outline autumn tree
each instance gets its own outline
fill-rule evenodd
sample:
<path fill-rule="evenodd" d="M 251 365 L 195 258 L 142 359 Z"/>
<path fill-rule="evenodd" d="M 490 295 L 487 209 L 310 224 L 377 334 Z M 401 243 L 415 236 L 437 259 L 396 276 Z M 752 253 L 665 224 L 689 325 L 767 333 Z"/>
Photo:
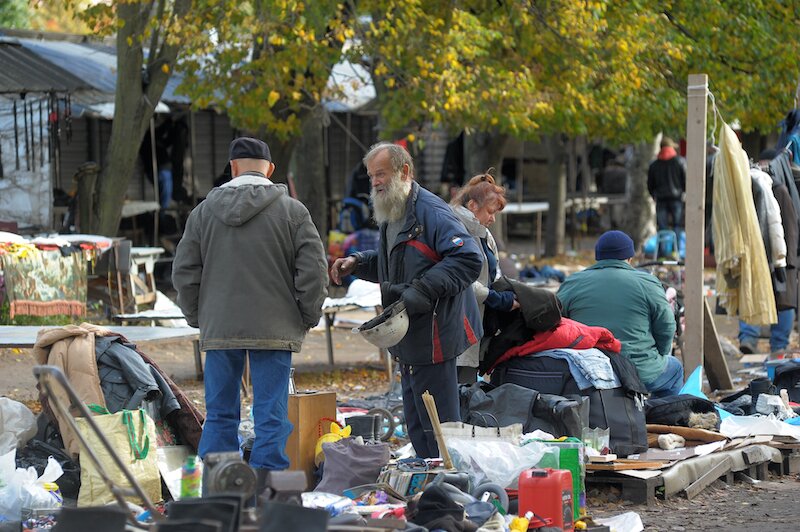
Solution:
<path fill-rule="evenodd" d="M 296 145 L 302 143 L 294 160 L 297 172 L 296 183 L 299 199 L 307 205 L 321 233 L 326 233 L 327 209 L 322 140 L 322 127 L 325 111 L 322 105 L 326 97 L 335 96 L 336 88 L 327 86 L 331 71 L 342 56 L 342 47 L 353 31 L 347 26 L 353 12 L 340 2 L 329 0 L 262 0 L 257 2 L 244 2 L 215 21 L 214 39 L 201 34 L 191 45 L 192 53 L 180 65 L 185 77 L 181 90 L 191 97 L 196 107 L 214 107 L 225 111 L 235 127 L 255 134 L 267 141 L 277 166 L 275 178 L 280 181 L 285 180 Z"/>
<path fill-rule="evenodd" d="M 148 127 L 156 106 L 187 42 L 192 36 L 211 32 L 213 22 L 238 3 L 219 0 L 122 0 L 111 3 L 95 3 L 86 7 L 81 0 L 66 0 L 65 5 L 68 9 L 75 9 L 84 22 L 98 35 L 116 34 L 117 76 L 114 117 L 108 149 L 108 162 L 97 183 L 91 203 L 92 219 L 85 230 L 111 236 L 116 234 L 121 216 L 121 210 L 126 190 L 134 171 L 140 143 Z"/>

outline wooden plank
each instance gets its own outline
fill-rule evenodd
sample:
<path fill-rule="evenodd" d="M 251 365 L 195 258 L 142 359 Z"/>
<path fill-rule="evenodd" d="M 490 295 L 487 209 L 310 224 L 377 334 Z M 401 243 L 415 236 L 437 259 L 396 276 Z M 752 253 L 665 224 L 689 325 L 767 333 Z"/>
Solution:
<path fill-rule="evenodd" d="M 698 367 L 703 364 L 704 326 L 703 256 L 705 235 L 705 200 L 706 124 L 708 76 L 704 74 L 690 74 L 688 80 L 688 95 L 686 137 L 687 159 L 685 222 L 686 234 L 685 280 L 684 293 L 685 315 L 685 338 L 682 353 L 685 379 Z"/>
<path fill-rule="evenodd" d="M 704 474 L 693 483 L 688 486 L 685 490 L 688 499 L 691 500 L 703 490 L 715 481 L 722 476 L 727 474 L 731 469 L 731 459 L 727 456 L 711 469 Z"/>
<path fill-rule="evenodd" d="M 627 470 L 650 469 L 656 469 L 664 466 L 665 462 L 661 461 L 620 461 L 609 463 L 590 463 L 586 464 L 586 471 L 614 471 Z"/>
<path fill-rule="evenodd" d="M 712 390 L 728 389 L 733 388 L 733 383 L 725 356 L 720 343 L 712 313 L 707 300 L 703 298 L 704 315 L 703 350 L 704 354 L 703 363 Z"/>

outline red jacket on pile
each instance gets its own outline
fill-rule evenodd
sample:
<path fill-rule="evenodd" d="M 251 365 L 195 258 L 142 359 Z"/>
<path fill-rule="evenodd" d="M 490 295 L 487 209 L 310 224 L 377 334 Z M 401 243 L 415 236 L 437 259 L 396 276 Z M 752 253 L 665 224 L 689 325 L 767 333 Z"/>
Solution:
<path fill-rule="evenodd" d="M 489 373 L 498 365 L 513 357 L 524 356 L 552 349 L 573 349 L 578 350 L 595 348 L 616 353 L 621 352 L 621 344 L 608 329 L 601 327 L 589 326 L 567 318 L 562 317 L 560 323 L 554 328 L 545 332 L 535 334 L 531 340 L 523 344 L 508 350 L 497 360 L 489 370 Z"/>

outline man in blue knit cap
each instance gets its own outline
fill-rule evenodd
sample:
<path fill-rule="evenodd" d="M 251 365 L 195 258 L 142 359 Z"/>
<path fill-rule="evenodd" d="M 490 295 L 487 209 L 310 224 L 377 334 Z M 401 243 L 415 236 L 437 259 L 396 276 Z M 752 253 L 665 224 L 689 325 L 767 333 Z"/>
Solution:
<path fill-rule="evenodd" d="M 631 266 L 631 258 L 635 255 L 633 240 L 623 232 L 614 230 L 602 234 L 595 245 L 596 263 L 585 270 L 569 276 L 561 286 L 557 294 L 563 306 L 563 315 L 586 325 L 599 326 L 609 329 L 622 344 L 622 354 L 630 359 L 637 369 L 641 380 L 654 398 L 677 394 L 683 383 L 683 369 L 681 364 L 671 353 L 676 324 L 673 312 L 667 300 L 661 283 L 653 275 L 637 270 Z"/>

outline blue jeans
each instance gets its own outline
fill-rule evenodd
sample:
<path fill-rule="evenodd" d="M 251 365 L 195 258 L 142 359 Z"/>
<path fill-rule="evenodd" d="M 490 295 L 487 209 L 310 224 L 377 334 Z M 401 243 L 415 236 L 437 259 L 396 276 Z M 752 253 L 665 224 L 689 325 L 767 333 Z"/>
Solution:
<path fill-rule="evenodd" d="M 795 309 L 778 310 L 778 323 L 770 326 L 770 338 L 769 345 L 772 352 L 783 350 L 787 348 L 795 317 Z M 740 320 L 739 325 L 739 333 L 738 337 L 740 345 L 744 344 L 756 347 L 760 334 L 760 327 L 748 324 Z"/>
<path fill-rule="evenodd" d="M 668 229 L 673 230 L 678 234 L 683 225 L 683 201 L 680 199 L 658 199 L 656 202 L 656 210 L 657 226 L 658 230 L 664 230 Z"/>
<path fill-rule="evenodd" d="M 173 183 L 173 178 L 172 171 L 168 169 L 160 169 L 158 172 L 159 196 L 159 201 L 161 209 L 163 210 L 168 208 L 172 199 Z"/>
<path fill-rule="evenodd" d="M 293 427 L 288 418 L 288 388 L 291 360 L 291 351 L 227 349 L 229 350 L 207 350 L 205 365 L 205 393 L 207 414 L 198 450 L 202 459 L 209 453 L 239 451 L 238 431 L 241 411 L 240 386 L 246 356 L 249 352 L 250 369 L 253 386 L 253 412 L 255 424 L 255 439 L 250 458 L 250 465 L 255 468 L 270 470 L 285 470 L 290 464 L 284 448 Z"/>
<path fill-rule="evenodd" d="M 678 395 L 683 385 L 683 367 L 676 357 L 669 355 L 667 358 L 667 363 L 662 373 L 651 383 L 645 385 L 650 393 L 652 398 L 657 398 Z"/>

